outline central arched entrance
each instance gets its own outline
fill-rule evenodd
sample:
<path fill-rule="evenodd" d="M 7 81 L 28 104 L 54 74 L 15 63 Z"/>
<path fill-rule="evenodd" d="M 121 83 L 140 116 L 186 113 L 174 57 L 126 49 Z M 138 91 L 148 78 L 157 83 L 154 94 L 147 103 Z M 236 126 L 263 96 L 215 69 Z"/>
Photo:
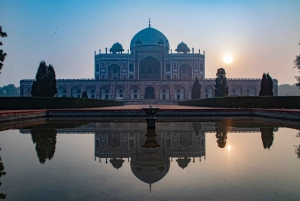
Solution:
<path fill-rule="evenodd" d="M 145 88 L 145 99 L 155 99 L 155 91 L 154 87 L 150 86 L 149 86 Z"/>
<path fill-rule="evenodd" d="M 139 78 L 142 79 L 160 79 L 161 77 L 161 71 L 160 62 L 152 57 L 148 57 L 144 59 L 139 63 Z"/>

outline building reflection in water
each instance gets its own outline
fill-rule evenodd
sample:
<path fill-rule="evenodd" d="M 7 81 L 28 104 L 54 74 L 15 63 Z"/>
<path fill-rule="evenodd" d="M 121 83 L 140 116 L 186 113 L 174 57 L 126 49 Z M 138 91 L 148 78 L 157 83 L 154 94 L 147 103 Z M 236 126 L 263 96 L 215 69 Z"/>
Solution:
<path fill-rule="evenodd" d="M 130 161 L 131 172 L 140 180 L 150 185 L 150 191 L 151 189 L 151 185 L 162 179 L 169 172 L 171 160 L 177 163 L 179 167 L 186 168 L 192 159 L 194 163 L 198 157 L 198 159 L 205 158 L 205 132 L 198 129 L 195 133 L 194 127 L 198 123 L 174 122 L 170 123 L 157 123 L 156 130 L 143 128 L 142 124 L 112 124 L 110 128 L 105 131 L 95 133 L 95 156 L 101 161 L 110 162 L 112 166 L 117 169 L 121 168 L 125 158 Z M 117 131 L 122 127 L 123 127 L 122 131 Z"/>
<path fill-rule="evenodd" d="M 272 133 L 278 129 L 265 126 L 245 123 L 220 121 L 221 122 L 156 122 L 156 130 L 148 129 L 145 122 L 110 122 L 78 123 L 66 128 L 66 124 L 58 126 L 52 123 L 42 126 L 21 129 L 20 133 L 31 133 L 33 142 L 36 144 L 36 151 L 40 162 L 43 163 L 48 159 L 50 160 L 54 155 L 56 146 L 56 134 L 94 133 L 95 143 L 95 157 L 101 162 L 110 163 L 116 169 L 121 169 L 125 160 L 130 161 L 130 166 L 133 174 L 140 180 L 150 185 L 162 179 L 169 171 L 171 162 L 175 162 L 182 169 L 186 168 L 191 162 L 195 163 L 199 163 L 206 158 L 206 133 L 216 133 L 218 147 L 223 148 L 226 146 L 227 132 L 261 132 L 263 144 L 264 148 L 270 148 L 273 142 L 274 134 Z"/>

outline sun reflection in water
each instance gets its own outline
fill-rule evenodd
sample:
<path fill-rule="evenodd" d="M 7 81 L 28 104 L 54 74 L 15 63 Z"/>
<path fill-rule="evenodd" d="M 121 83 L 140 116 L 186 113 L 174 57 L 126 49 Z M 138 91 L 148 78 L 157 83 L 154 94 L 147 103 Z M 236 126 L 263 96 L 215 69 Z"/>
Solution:
<path fill-rule="evenodd" d="M 228 152 L 229 151 L 231 150 L 231 146 L 229 144 L 227 147 Z"/>

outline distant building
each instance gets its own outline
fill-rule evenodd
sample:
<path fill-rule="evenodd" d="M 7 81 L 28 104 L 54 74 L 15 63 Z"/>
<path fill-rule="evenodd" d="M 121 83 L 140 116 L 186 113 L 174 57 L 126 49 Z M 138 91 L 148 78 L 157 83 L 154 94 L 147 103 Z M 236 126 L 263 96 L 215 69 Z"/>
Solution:
<path fill-rule="evenodd" d="M 155 103 L 174 104 L 179 100 L 190 99 L 192 86 L 195 78 L 198 78 L 202 87 L 201 98 L 209 98 L 214 97 L 214 92 L 215 78 L 205 78 L 205 52 L 195 51 L 194 48 L 190 49 L 185 43 L 181 42 L 177 47 L 173 53 L 170 49 L 168 40 L 164 34 L 157 30 L 151 27 L 149 22 L 149 27 L 138 32 L 132 39 L 130 43 L 130 49 L 125 54 L 121 44 L 117 42 L 108 50 L 106 47 L 104 52 L 95 53 L 94 79 L 57 79 L 58 89 L 57 97 L 81 97 L 83 90 L 87 92 L 89 98 L 104 99 L 123 99 L 127 104 L 150 103 Z M 260 89 L 260 79 L 232 79 L 228 78 L 229 96 L 257 96 Z M 21 96 L 30 96 L 30 93 L 33 80 L 20 80 L 20 90 Z M 277 97 L 278 91 L 278 82 L 274 79 L 274 93 Z"/>

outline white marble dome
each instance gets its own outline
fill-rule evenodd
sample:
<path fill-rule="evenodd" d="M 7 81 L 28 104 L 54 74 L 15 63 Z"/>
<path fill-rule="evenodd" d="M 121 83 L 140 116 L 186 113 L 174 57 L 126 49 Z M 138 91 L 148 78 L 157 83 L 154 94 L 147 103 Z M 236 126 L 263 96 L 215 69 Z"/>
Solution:
<path fill-rule="evenodd" d="M 156 46 L 162 45 L 168 48 L 166 49 L 169 49 L 169 44 L 168 40 L 165 35 L 156 29 L 152 28 L 153 27 L 148 27 L 138 32 L 132 39 L 130 45 L 130 50 L 132 50 L 132 47 L 135 46 L 145 46 L 143 45 L 149 46 L 147 45 Z M 163 45 L 162 43 L 163 41 Z"/>

